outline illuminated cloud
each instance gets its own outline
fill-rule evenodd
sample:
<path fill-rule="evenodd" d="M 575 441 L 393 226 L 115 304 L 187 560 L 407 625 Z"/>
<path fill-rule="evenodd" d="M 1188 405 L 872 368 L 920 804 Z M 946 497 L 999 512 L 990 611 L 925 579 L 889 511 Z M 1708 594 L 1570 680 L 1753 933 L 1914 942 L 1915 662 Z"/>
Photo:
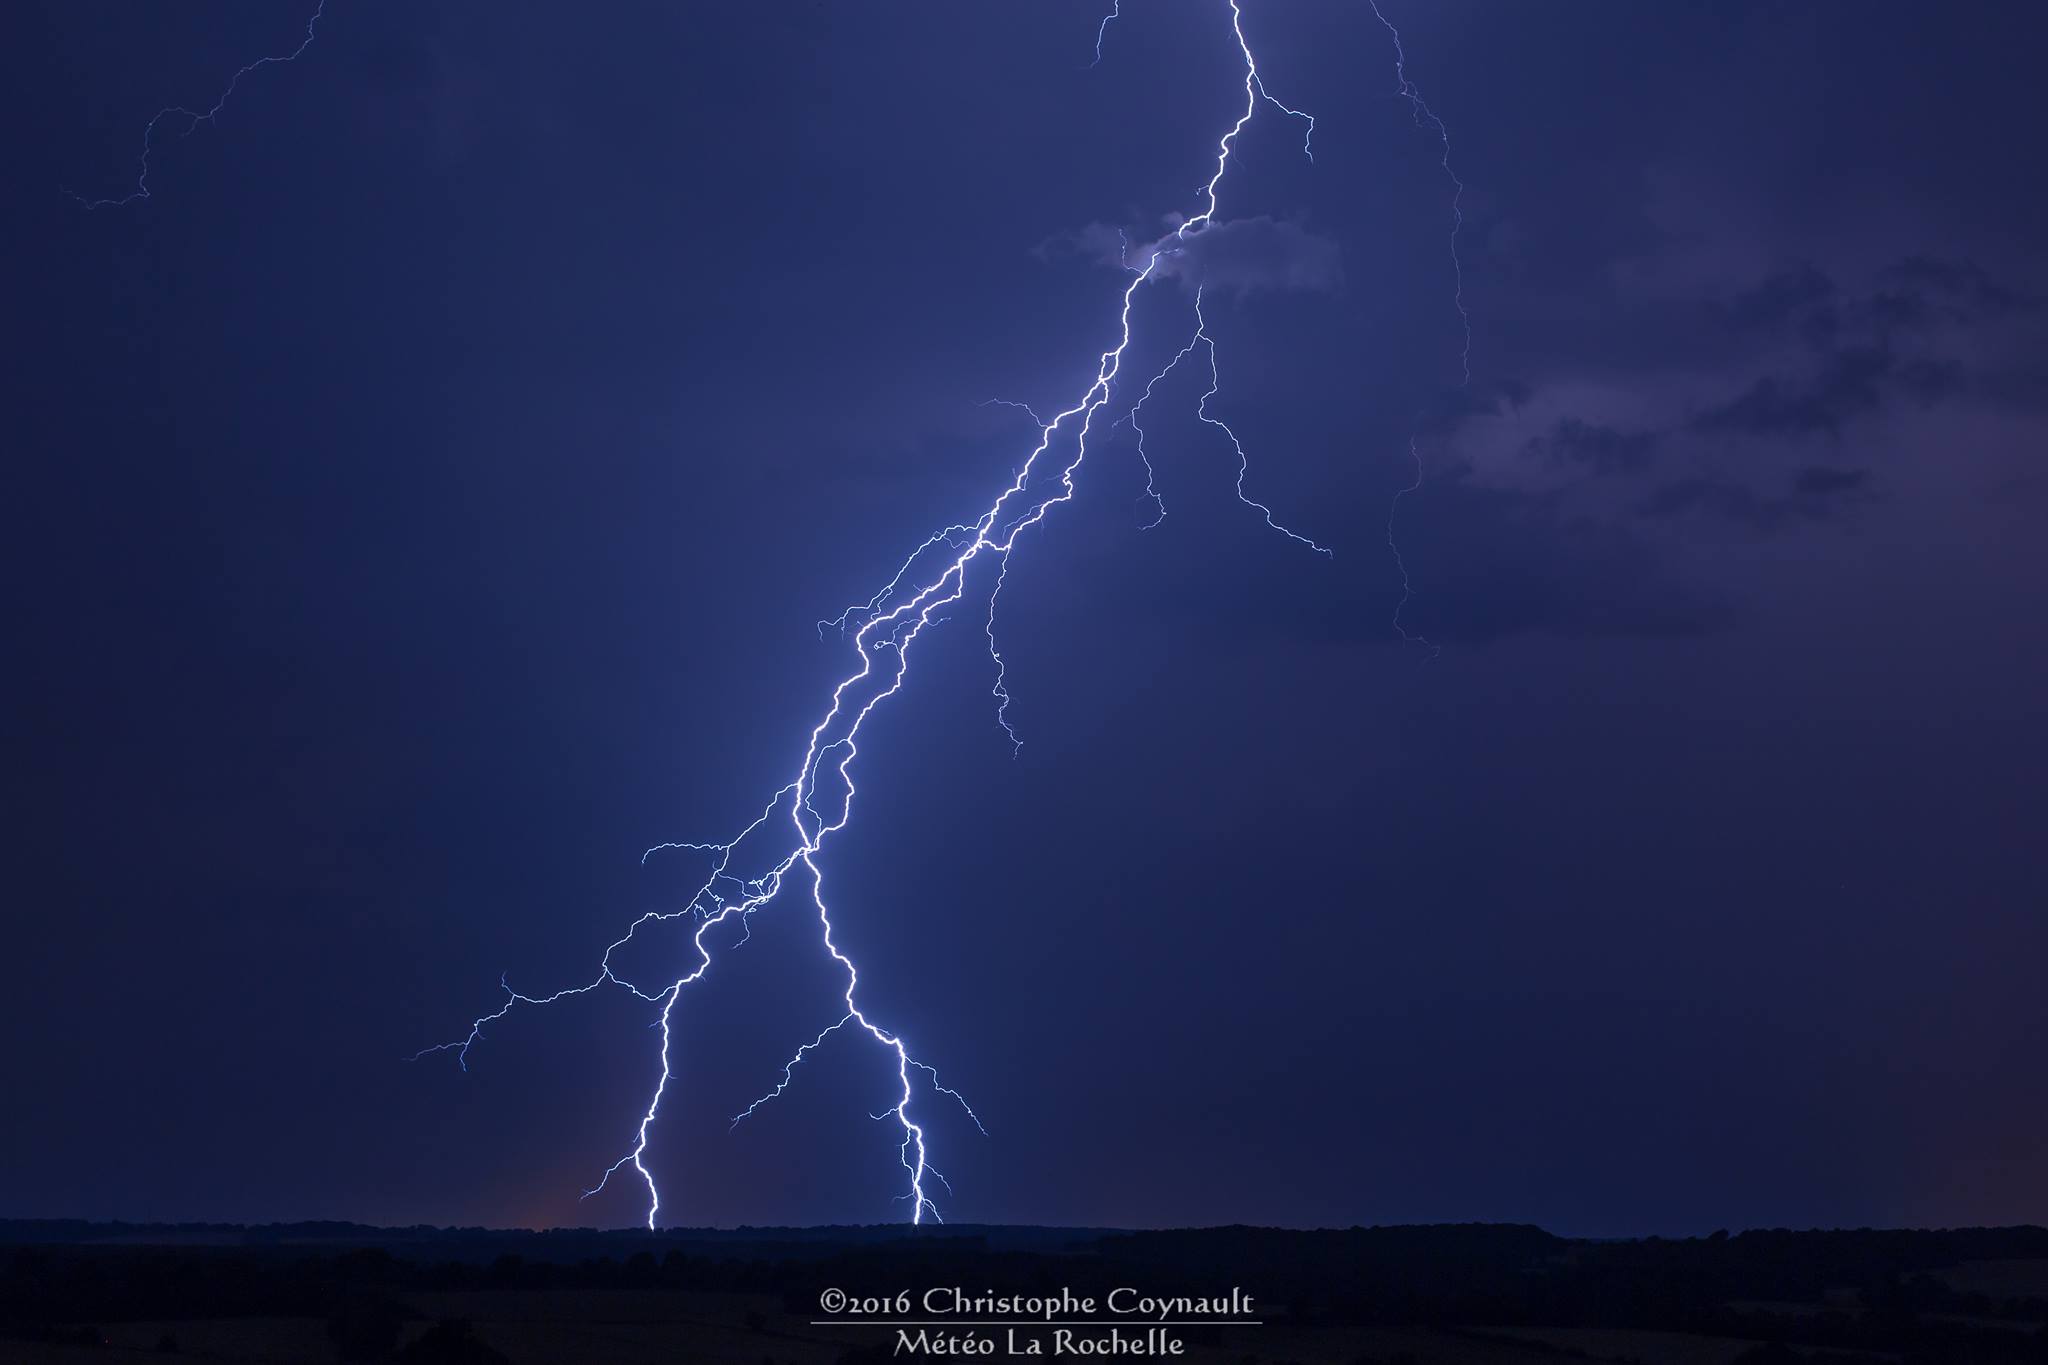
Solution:
<path fill-rule="evenodd" d="M 1142 269 L 1155 250 L 1161 255 L 1153 277 L 1178 280 L 1187 286 L 1240 294 L 1260 292 L 1331 292 L 1341 286 L 1343 277 L 1341 251 L 1336 241 L 1310 231 L 1297 222 L 1263 215 L 1208 223 L 1179 235 L 1177 222 L 1168 220 L 1169 230 L 1152 240 L 1134 239 L 1128 231 L 1099 222 L 1042 243 L 1033 253 L 1046 260 L 1079 258 L 1131 270 Z"/>

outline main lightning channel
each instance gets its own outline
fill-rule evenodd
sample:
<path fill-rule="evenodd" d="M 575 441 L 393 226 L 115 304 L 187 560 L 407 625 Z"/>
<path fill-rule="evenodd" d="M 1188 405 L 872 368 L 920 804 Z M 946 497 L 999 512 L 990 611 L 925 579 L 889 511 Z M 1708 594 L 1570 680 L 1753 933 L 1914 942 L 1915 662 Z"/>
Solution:
<path fill-rule="evenodd" d="M 970 572 L 984 558 L 996 562 L 986 629 L 997 672 L 998 720 L 1011 737 L 1001 654 L 995 649 L 994 610 L 1018 537 L 1072 497 L 1097 416 L 1112 398 L 1132 336 L 1132 309 L 1139 290 L 1159 276 L 1159 265 L 1216 220 L 1219 191 L 1238 139 L 1264 100 L 1313 129 L 1312 117 L 1269 96 L 1244 29 L 1239 0 L 1227 0 L 1233 37 L 1244 64 L 1244 109 L 1218 140 L 1214 170 L 1199 190 L 1201 208 L 1155 246 L 1122 291 L 1115 344 L 1100 354 L 1094 378 L 1076 401 L 1046 420 L 1032 414 L 1039 438 L 1007 486 L 974 521 L 943 528 L 913 550 L 879 592 L 818 626 L 837 630 L 852 643 L 859 665 L 835 686 L 825 713 L 812 729 L 795 774 L 740 833 L 722 843 L 668 843 L 647 851 L 709 855 L 710 870 L 681 909 L 644 914 L 604 951 L 592 980 L 548 995 L 530 996 L 510 989 L 499 1008 L 476 1019 L 463 1039 L 422 1050 L 416 1057 L 452 1050 L 463 1068 L 488 1027 L 520 1006 L 543 1006 L 614 984 L 659 1007 L 659 1076 L 628 1148 L 585 1194 L 595 1195 L 629 1167 L 648 1192 L 647 1227 L 656 1227 L 663 1201 L 645 1156 L 673 1075 L 674 1011 L 685 991 L 703 977 L 715 959 L 709 935 L 721 926 L 745 922 L 795 881 L 816 912 L 823 950 L 844 973 L 840 1017 L 789 1056 L 778 1083 L 733 1118 L 735 1126 L 786 1092 L 802 1063 L 842 1029 L 864 1035 L 894 1060 L 896 1084 L 890 1105 L 873 1117 L 897 1123 L 912 1223 L 942 1220 L 926 1179 L 951 1189 L 931 1164 L 918 1099 L 927 1094 L 949 1098 L 981 1129 L 981 1120 L 961 1093 L 940 1083 L 937 1071 L 915 1057 L 901 1036 L 875 1021 L 859 1002 L 860 971 L 837 943 L 818 858 L 826 840 L 849 822 L 856 789 L 851 773 L 864 723 L 904 685 L 910 654 L 920 635 L 967 592 Z M 693 966 L 665 983 L 635 983 L 612 960 L 645 926 L 693 918 Z M 1323 554 L 1329 550 L 1276 521 L 1270 508 L 1244 493 L 1248 456 L 1232 429 L 1207 411 L 1220 386 L 1214 343 L 1207 333 L 1196 292 L 1195 332 L 1168 368 L 1201 344 L 1207 347 L 1211 382 L 1196 411 L 1201 420 L 1226 432 L 1239 458 L 1237 492 L 1274 530 Z M 748 877 L 736 859 L 780 830 L 785 840 L 766 856 L 766 870 Z M 1056 439 L 1071 434 L 1074 454 L 1048 478 L 1038 473 Z"/>

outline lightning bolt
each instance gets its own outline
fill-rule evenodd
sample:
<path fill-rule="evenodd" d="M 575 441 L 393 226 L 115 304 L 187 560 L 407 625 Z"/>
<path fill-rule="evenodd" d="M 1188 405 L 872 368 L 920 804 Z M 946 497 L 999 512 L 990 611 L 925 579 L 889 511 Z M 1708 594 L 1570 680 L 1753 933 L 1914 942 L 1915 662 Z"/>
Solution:
<path fill-rule="evenodd" d="M 1239 471 L 1236 483 L 1237 496 L 1242 503 L 1259 511 L 1270 528 L 1326 556 L 1333 554 L 1329 549 L 1277 522 L 1269 506 L 1252 498 L 1246 493 L 1244 485 L 1249 472 L 1249 457 L 1235 432 L 1225 423 L 1209 414 L 1208 405 L 1219 391 L 1221 382 L 1217 364 L 1215 343 L 1206 331 L 1206 323 L 1201 312 L 1202 290 L 1198 287 L 1195 303 L 1197 326 L 1195 341 L 1206 344 L 1210 367 L 1210 386 L 1201 397 L 1197 409 L 1197 415 L 1201 421 L 1222 431 L 1230 441 L 1239 459 Z"/>
<path fill-rule="evenodd" d="M 1138 400 L 1121 421 L 1129 425 L 1136 436 L 1136 451 L 1145 472 L 1145 485 L 1144 496 L 1154 504 L 1155 518 L 1143 529 L 1152 529 L 1164 521 L 1166 513 L 1163 497 L 1156 488 L 1156 473 L 1145 448 L 1145 433 L 1138 416 L 1149 401 L 1156 385 L 1167 377 L 1199 342 L 1192 337 L 1146 384 Z"/>
<path fill-rule="evenodd" d="M 1090 64 L 1091 68 L 1100 64 L 1103 58 L 1103 43 L 1110 24 L 1120 16 L 1121 0 L 1113 0 L 1111 12 L 1102 19 L 1096 36 L 1094 61 Z"/>
<path fill-rule="evenodd" d="M 1399 30 L 1380 9 L 1377 0 L 1367 0 L 1373 14 L 1390 35 L 1394 46 L 1397 93 L 1409 103 L 1416 126 L 1436 134 L 1440 147 L 1439 165 L 1452 186 L 1449 254 L 1453 272 L 1453 305 L 1459 317 L 1461 330 L 1460 367 L 1460 390 L 1470 387 L 1471 319 L 1464 302 L 1464 283 L 1458 243 L 1463 224 L 1462 197 L 1466 187 L 1451 165 L 1450 137 L 1447 126 L 1431 109 L 1418 87 L 1407 75 L 1405 50 Z M 1387 521 L 1387 544 L 1401 581 L 1401 596 L 1391 622 L 1404 644 L 1420 644 L 1428 650 L 1422 661 L 1425 665 L 1440 656 L 1442 648 L 1424 636 L 1409 632 L 1400 618 L 1415 595 L 1409 571 L 1396 538 L 1395 525 L 1401 499 L 1420 492 L 1424 481 L 1424 466 L 1415 434 L 1411 431 L 1408 449 L 1413 468 L 1413 480 L 1396 492 L 1390 503 Z"/>
<path fill-rule="evenodd" d="M 861 1004 L 858 965 L 837 943 L 819 859 L 828 838 L 846 827 L 857 791 L 851 774 L 865 721 L 903 687 L 914 647 L 927 628 L 976 587 L 985 583 L 990 611 L 985 628 L 995 666 L 999 722 L 1015 744 L 995 630 L 995 608 L 1019 538 L 1072 496 L 1098 417 L 1111 402 L 1133 334 L 1133 307 L 1142 288 L 1161 277 L 1161 261 L 1181 252 L 1218 214 L 1218 194 L 1238 139 L 1264 101 L 1313 128 L 1313 119 L 1269 96 L 1243 26 L 1239 0 L 1227 0 L 1232 34 L 1244 64 L 1244 108 L 1218 141 L 1213 173 L 1199 191 L 1201 207 L 1148 253 L 1122 290 L 1114 344 L 1100 353 L 1095 376 L 1078 398 L 1046 420 L 1024 408 L 1038 431 L 1036 443 L 1005 487 L 974 520 L 937 530 L 909 554 L 878 592 L 818 626 L 837 630 L 851 645 L 858 664 L 839 681 L 809 735 L 793 776 L 736 836 L 721 843 L 665 843 L 647 851 L 707 856 L 710 870 L 681 909 L 644 914 L 605 950 L 592 980 L 548 995 L 530 996 L 507 987 L 500 1007 L 474 1020 L 466 1037 L 414 1055 L 453 1051 L 464 1068 L 487 1027 L 520 1006 L 543 1006 L 614 984 L 659 1007 L 659 1075 L 628 1149 L 585 1195 L 595 1194 L 630 1167 L 648 1193 L 647 1226 L 655 1228 L 662 1205 L 656 1179 L 645 1158 L 671 1079 L 676 1005 L 716 960 L 709 935 L 721 925 L 740 925 L 794 884 L 816 914 L 822 948 L 843 973 L 840 1018 L 794 1050 L 775 1085 L 732 1119 L 735 1126 L 786 1092 L 803 1064 L 840 1032 L 863 1036 L 893 1061 L 897 1086 L 875 1119 L 897 1123 L 911 1221 L 942 1220 L 929 1182 L 951 1191 L 930 1161 L 920 1102 L 943 1096 L 982 1126 L 969 1102 Z M 683 973 L 663 983 L 637 984 L 616 970 L 612 958 L 646 926 L 693 917 L 693 959 Z M 1279 523 L 1270 508 L 1244 492 L 1250 457 L 1234 431 L 1208 410 L 1220 387 L 1215 343 L 1207 332 L 1197 289 L 1193 335 L 1166 369 L 1205 346 L 1210 382 L 1196 411 L 1202 421 L 1226 433 L 1239 458 L 1238 495 L 1275 530 L 1327 556 L 1327 548 Z M 1162 370 L 1123 420 L 1134 420 Z"/>
<path fill-rule="evenodd" d="M 118 198 L 87 199 L 68 189 L 62 191 L 89 210 L 104 207 L 117 207 L 152 197 L 148 182 L 150 158 L 158 125 L 167 117 L 178 116 L 188 120 L 180 136 L 188 136 L 202 123 L 212 124 L 236 90 L 242 78 L 267 65 L 292 63 L 313 44 L 317 25 L 324 13 L 325 0 L 320 0 L 306 24 L 304 39 L 289 54 L 259 58 L 236 71 L 210 107 L 203 112 L 180 106 L 169 106 L 160 110 L 145 125 L 135 189 Z"/>
<path fill-rule="evenodd" d="M 1406 56 L 1400 32 L 1382 13 L 1376 0 L 1367 0 L 1374 15 L 1390 34 L 1395 48 L 1395 68 L 1399 94 L 1409 103 L 1416 125 L 1437 135 L 1441 150 L 1439 165 L 1453 186 L 1451 204 L 1453 223 L 1449 239 L 1449 247 L 1454 277 L 1454 303 L 1462 327 L 1461 368 L 1461 386 L 1470 386 L 1471 319 L 1463 301 L 1463 274 L 1457 242 L 1463 225 L 1462 199 L 1466 187 L 1451 165 L 1451 149 L 1448 128 L 1425 101 L 1419 88 L 1406 74 Z"/>

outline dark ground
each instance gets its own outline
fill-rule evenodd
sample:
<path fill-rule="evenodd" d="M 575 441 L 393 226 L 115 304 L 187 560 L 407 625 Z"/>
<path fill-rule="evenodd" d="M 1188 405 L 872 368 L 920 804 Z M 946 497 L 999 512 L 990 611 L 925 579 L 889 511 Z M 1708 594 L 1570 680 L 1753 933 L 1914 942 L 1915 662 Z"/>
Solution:
<path fill-rule="evenodd" d="M 1245 1323 L 1147 1329 L 1141 1315 L 1116 1329 L 1125 1349 L 1179 1342 L 1188 1361 L 1497 1365 L 1520 1361 L 1631 1361 L 1649 1365 L 1734 1365 L 1825 1356 L 1828 1361 L 2048 1362 L 2048 1228 L 1937 1231 L 1754 1231 L 1683 1240 L 1574 1241 L 1518 1225 L 1444 1225 L 1317 1231 L 1228 1228 L 1151 1232 L 995 1227 L 520 1232 L 318 1224 L 255 1226 L 0 1222 L 0 1361 L 30 1363 L 168 1354 L 218 1361 L 826 1362 L 959 1356 L 959 1337 L 987 1338 L 996 1359 L 1038 1343 L 1046 1360 L 1110 1341 L 1110 1328 L 1075 1329 L 1064 1343 L 1048 1328 L 935 1326 L 914 1352 L 890 1328 L 823 1323 L 822 1294 L 912 1295 L 913 1308 L 881 1316 L 942 1319 L 916 1302 L 929 1289 L 1105 1298 L 1118 1286 L 1160 1296 L 1252 1296 Z M 1029 1316 L 1020 1309 L 956 1312 L 961 1322 Z M 1123 1318 L 1099 1305 L 1065 1318 Z"/>

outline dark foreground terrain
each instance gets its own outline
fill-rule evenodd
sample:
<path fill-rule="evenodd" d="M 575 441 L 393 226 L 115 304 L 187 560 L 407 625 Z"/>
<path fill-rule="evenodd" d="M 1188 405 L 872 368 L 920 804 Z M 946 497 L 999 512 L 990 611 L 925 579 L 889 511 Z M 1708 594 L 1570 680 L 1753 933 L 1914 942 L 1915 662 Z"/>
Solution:
<path fill-rule="evenodd" d="M 245 1227 L 0 1222 L 0 1362 L 108 1361 L 142 1357 L 221 1361 L 575 1362 L 579 1365 L 989 1358 L 1492 1365 L 1596 1360 L 1661 1365 L 1730 1365 L 1801 1360 L 2048 1364 L 2048 1230 L 2035 1227 L 1946 1231 L 1748 1232 L 1693 1240 L 1572 1241 L 1527 1226 L 1477 1225 L 1300 1231 L 1230 1228 L 1161 1232 L 954 1227 L 648 1233 L 377 1229 L 330 1223 Z M 867 1317 L 919 1325 L 848 1324 L 867 1298 Z M 972 1303 L 983 1294 L 1028 1296 L 1025 1302 Z"/>

